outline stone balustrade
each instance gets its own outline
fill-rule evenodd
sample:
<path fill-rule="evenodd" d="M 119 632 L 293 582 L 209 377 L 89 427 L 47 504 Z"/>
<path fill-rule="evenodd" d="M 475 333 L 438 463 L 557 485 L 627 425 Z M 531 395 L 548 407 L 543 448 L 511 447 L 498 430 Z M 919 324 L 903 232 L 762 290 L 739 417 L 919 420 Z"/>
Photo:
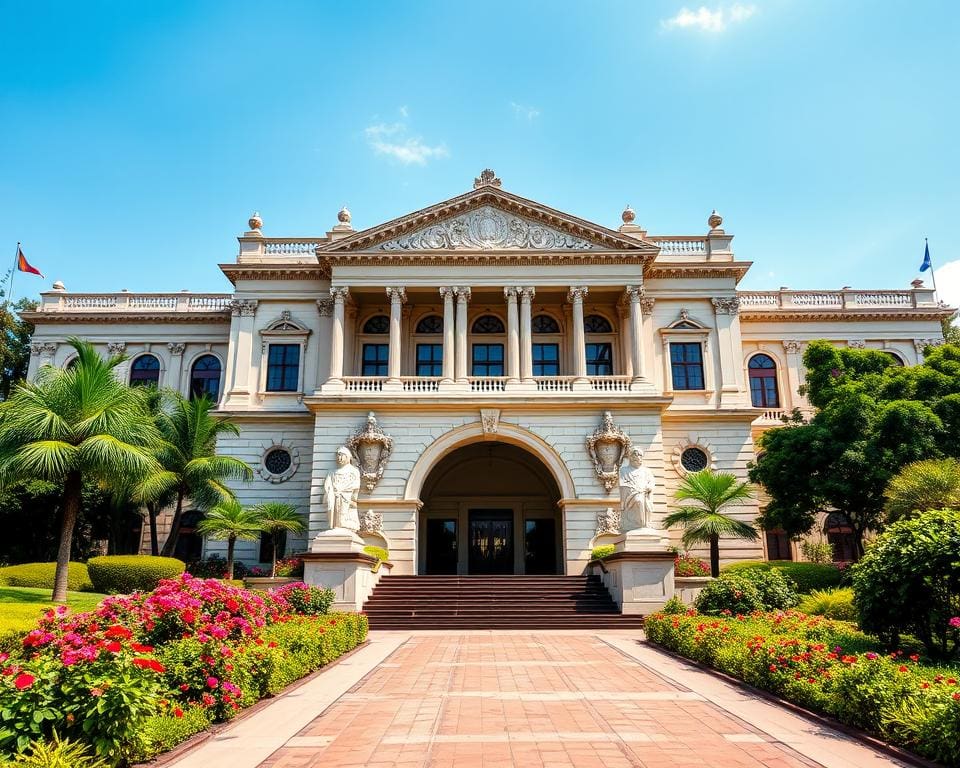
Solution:
<path fill-rule="evenodd" d="M 37 311 L 45 313 L 70 312 L 165 312 L 222 312 L 229 309 L 232 298 L 232 294 L 192 293 L 185 292 L 169 293 L 140 293 L 122 292 L 97 294 L 87 293 L 67 293 L 63 291 L 50 291 L 42 294 L 42 301 Z"/>
<path fill-rule="evenodd" d="M 837 291 L 796 291 L 785 289 L 777 291 L 738 291 L 740 307 L 743 311 L 795 310 L 800 309 L 816 310 L 821 309 L 847 310 L 866 309 L 892 309 L 937 307 L 932 288 L 922 287 L 910 290 L 859 290 L 845 289 Z"/>
<path fill-rule="evenodd" d="M 704 255 L 708 254 L 707 238 L 703 236 L 652 236 L 648 238 L 659 246 L 661 256 L 671 256 Z"/>

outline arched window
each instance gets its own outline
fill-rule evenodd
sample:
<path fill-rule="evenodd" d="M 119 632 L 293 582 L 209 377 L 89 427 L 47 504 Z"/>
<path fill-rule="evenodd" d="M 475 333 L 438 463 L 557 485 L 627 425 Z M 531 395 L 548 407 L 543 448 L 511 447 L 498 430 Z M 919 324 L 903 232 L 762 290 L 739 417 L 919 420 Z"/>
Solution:
<path fill-rule="evenodd" d="M 494 315 L 482 315 L 475 320 L 472 327 L 472 333 L 477 334 L 502 334 L 506 332 L 502 321 Z"/>
<path fill-rule="evenodd" d="M 856 560 L 856 542 L 854 532 L 849 520 L 846 515 L 840 512 L 832 512 L 827 517 L 824 524 L 824 532 L 827 536 L 827 540 L 833 548 L 833 562 L 850 562 Z"/>
<path fill-rule="evenodd" d="M 588 338 L 585 344 L 587 375 L 604 376 L 613 374 L 612 353 L 613 346 L 612 341 L 606 341 L 592 340 Z M 609 321 L 601 315 L 591 314 L 584 317 L 584 331 L 588 334 L 610 334 L 614 331 Z"/>
<path fill-rule="evenodd" d="M 419 320 L 414 333 L 421 334 L 441 334 L 443 331 L 443 319 L 438 315 L 427 315 Z"/>
<path fill-rule="evenodd" d="M 210 353 L 198 358 L 192 366 L 190 384 L 190 398 L 192 399 L 206 395 L 209 399 L 216 403 L 219 397 L 221 370 L 221 364 L 218 358 Z"/>
<path fill-rule="evenodd" d="M 551 316 L 544 314 L 533 316 L 531 323 L 533 333 L 538 334 L 556 334 L 560 333 L 560 328 L 558 322 Z"/>
<path fill-rule="evenodd" d="M 144 354 L 135 359 L 131 367 L 130 380 L 131 386 L 158 385 L 160 374 L 160 362 L 156 356 L 149 354 Z"/>
<path fill-rule="evenodd" d="M 366 334 L 389 334 L 389 318 L 385 315 L 378 315 L 370 318 L 364 324 L 362 332 Z"/>
<path fill-rule="evenodd" d="M 749 359 L 748 368 L 752 405 L 758 408 L 780 408 L 778 392 L 776 363 L 771 357 L 765 354 L 757 354 Z"/>
<path fill-rule="evenodd" d="M 584 329 L 586 333 L 612 333 L 613 330 L 609 321 L 601 315 L 591 314 L 584 317 Z"/>

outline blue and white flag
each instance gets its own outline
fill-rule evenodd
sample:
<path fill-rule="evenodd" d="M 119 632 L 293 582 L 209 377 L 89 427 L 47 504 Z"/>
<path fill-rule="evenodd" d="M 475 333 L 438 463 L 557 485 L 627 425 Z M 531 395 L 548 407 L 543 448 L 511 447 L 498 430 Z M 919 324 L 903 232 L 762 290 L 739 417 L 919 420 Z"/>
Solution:
<path fill-rule="evenodd" d="M 932 268 L 932 265 L 929 250 L 929 245 L 925 243 L 925 250 L 924 259 L 922 264 L 919 269 L 920 272 L 923 272 L 927 270 Z"/>

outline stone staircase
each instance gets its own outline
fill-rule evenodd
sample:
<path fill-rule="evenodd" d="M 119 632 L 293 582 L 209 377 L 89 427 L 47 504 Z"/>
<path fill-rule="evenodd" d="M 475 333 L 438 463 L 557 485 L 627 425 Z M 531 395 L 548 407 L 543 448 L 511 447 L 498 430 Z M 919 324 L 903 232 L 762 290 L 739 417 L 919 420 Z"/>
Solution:
<path fill-rule="evenodd" d="M 511 576 L 387 576 L 381 580 L 364 606 L 372 630 L 455 629 L 632 629 L 642 627 L 642 616 L 622 615 L 598 576 Z"/>

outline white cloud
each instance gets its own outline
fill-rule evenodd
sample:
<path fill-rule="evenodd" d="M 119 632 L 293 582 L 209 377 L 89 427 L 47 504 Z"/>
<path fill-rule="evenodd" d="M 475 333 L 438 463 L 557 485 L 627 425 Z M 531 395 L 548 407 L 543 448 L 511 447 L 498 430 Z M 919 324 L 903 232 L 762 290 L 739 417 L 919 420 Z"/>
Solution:
<path fill-rule="evenodd" d="M 719 33 L 725 31 L 729 25 L 742 22 L 753 16 L 756 12 L 756 6 L 736 3 L 728 7 L 718 7 L 712 10 L 704 5 L 693 11 L 684 7 L 673 17 L 661 20 L 661 27 L 666 30 L 678 29 L 697 29 L 704 32 Z"/>
<path fill-rule="evenodd" d="M 531 122 L 540 115 L 540 111 L 538 108 L 517 103 L 511 101 L 510 103 L 515 115 L 519 119 L 524 119 Z"/>
<path fill-rule="evenodd" d="M 934 270 L 938 298 L 954 308 L 960 306 L 960 260 L 955 260 L 944 264 Z M 920 277 L 926 277 L 927 273 L 922 273 Z"/>
<path fill-rule="evenodd" d="M 448 157 L 449 153 L 444 144 L 429 145 L 418 136 L 409 136 L 407 121 L 409 114 L 407 106 L 402 106 L 398 109 L 403 120 L 392 123 L 381 122 L 370 125 L 363 130 L 369 145 L 376 154 L 387 156 L 405 165 L 425 165 L 431 159 Z"/>

